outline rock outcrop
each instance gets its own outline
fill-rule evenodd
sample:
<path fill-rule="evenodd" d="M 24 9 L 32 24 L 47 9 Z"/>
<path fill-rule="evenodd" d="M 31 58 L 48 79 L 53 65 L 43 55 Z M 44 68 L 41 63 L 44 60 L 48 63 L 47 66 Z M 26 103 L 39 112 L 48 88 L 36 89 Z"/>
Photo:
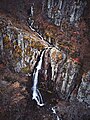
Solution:
<path fill-rule="evenodd" d="M 29 33 L 18 28 L 12 25 L 13 24 L 9 21 L 7 24 L 6 20 L 1 18 L 0 26 L 1 26 L 0 48 L 1 54 L 1 58 L 3 63 L 10 69 L 15 72 L 22 73 L 27 75 L 32 74 L 33 70 L 34 70 L 38 60 L 39 60 L 40 53 L 41 53 L 43 49 L 46 49 L 44 54 L 43 63 L 40 71 L 39 72 L 39 79 L 40 88 L 50 92 L 52 93 L 55 91 L 56 91 L 60 99 L 68 100 L 72 100 L 77 98 L 80 101 L 88 101 L 86 102 L 88 105 L 90 104 L 88 92 L 86 91 L 89 91 L 89 77 L 90 79 L 89 72 L 88 72 L 84 78 L 83 75 L 84 74 L 85 74 L 82 69 L 82 63 L 79 56 L 78 57 L 78 53 L 76 50 L 74 53 L 71 51 L 68 53 L 66 52 L 67 48 L 67 46 L 63 46 L 66 48 L 59 47 L 59 50 L 56 46 L 52 47 L 52 45 L 48 44 L 44 39 L 40 40 L 36 35 L 38 35 L 34 31 L 35 35 Z M 71 46 L 68 46 L 68 48 L 69 50 Z M 85 94 L 81 92 L 84 90 Z M 88 84 L 88 88 L 87 86 Z"/>
<path fill-rule="evenodd" d="M 75 22 L 77 22 L 83 13 L 83 11 L 86 5 L 86 2 L 84 1 L 85 2 L 81 1 L 77 1 L 73 0 L 69 1 L 65 0 L 67 1 L 60 0 L 54 1 L 56 0 L 48 0 L 46 7 L 47 6 L 46 10 L 47 8 L 47 12 L 46 16 L 56 25 L 59 26 L 61 25 L 61 22 L 65 21 L 63 20 L 70 22 L 71 24 L 75 24 Z"/>
<path fill-rule="evenodd" d="M 71 120 L 88 120 L 90 117 L 90 60 L 90 56 L 89 54 L 90 50 L 89 32 L 89 27 L 88 22 L 90 17 L 87 13 L 87 9 L 89 9 L 88 0 L 83 1 L 83 0 L 48 0 L 25 0 L 11 1 L 1 0 L 0 3 L 0 99 L 1 101 L 0 106 L 1 116 L 0 114 L 2 120 L 13 120 L 11 119 L 20 120 L 46 120 L 50 119 Z M 46 105 L 41 108 L 38 106 L 36 106 L 36 102 L 39 102 L 39 97 L 43 104 L 37 104 L 40 105 Z M 36 96 L 33 94 L 37 92 Z"/>

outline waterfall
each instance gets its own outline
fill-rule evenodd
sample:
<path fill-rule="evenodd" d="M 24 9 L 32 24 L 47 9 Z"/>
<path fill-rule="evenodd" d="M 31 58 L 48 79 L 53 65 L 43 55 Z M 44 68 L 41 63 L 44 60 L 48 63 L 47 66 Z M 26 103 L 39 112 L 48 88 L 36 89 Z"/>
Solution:
<path fill-rule="evenodd" d="M 63 119 L 59 117 L 56 112 L 55 107 L 52 107 L 53 114 L 55 115 L 57 120 L 61 120 Z"/>
<path fill-rule="evenodd" d="M 42 60 L 43 60 L 43 57 L 45 50 L 42 53 L 40 57 L 40 59 L 35 70 L 34 70 L 34 73 L 33 73 L 33 79 L 34 81 L 33 81 L 33 87 L 32 87 L 32 91 L 33 91 L 32 98 L 33 100 L 35 100 L 39 106 L 43 106 L 44 105 L 43 100 L 40 91 L 38 90 L 37 84 L 38 84 L 38 75 L 39 75 L 39 71 L 41 69 L 41 66 L 42 66 Z M 36 70 L 36 71 L 35 71 Z"/>
<path fill-rule="evenodd" d="M 31 16 L 33 16 L 34 15 L 33 6 L 31 6 Z"/>
<path fill-rule="evenodd" d="M 48 9 L 51 7 L 50 5 L 51 1 L 52 0 L 48 0 Z"/>

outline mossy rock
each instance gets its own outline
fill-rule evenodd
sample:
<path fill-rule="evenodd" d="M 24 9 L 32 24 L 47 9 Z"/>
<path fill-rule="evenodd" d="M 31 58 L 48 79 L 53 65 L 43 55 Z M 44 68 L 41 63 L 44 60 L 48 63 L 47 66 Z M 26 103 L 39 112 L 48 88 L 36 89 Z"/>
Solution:
<path fill-rule="evenodd" d="M 11 43 L 9 37 L 7 35 L 3 38 L 4 48 L 8 49 L 11 48 Z"/>
<path fill-rule="evenodd" d="M 28 66 L 23 68 L 20 70 L 24 73 L 29 73 L 30 72 L 30 68 Z"/>
<path fill-rule="evenodd" d="M 22 55 L 22 49 L 18 46 L 16 46 L 13 54 L 14 54 L 14 57 L 18 58 L 16 57 L 21 57 Z"/>
<path fill-rule="evenodd" d="M 35 43 L 35 48 L 39 49 L 37 50 L 42 50 L 45 46 L 38 41 Z"/>
<path fill-rule="evenodd" d="M 24 54 L 28 56 L 32 56 L 33 54 L 33 52 L 32 52 L 30 47 L 28 47 L 27 46 L 26 51 Z"/>
<path fill-rule="evenodd" d="M 28 36 L 24 36 L 23 39 L 27 41 L 31 41 L 31 38 Z"/>

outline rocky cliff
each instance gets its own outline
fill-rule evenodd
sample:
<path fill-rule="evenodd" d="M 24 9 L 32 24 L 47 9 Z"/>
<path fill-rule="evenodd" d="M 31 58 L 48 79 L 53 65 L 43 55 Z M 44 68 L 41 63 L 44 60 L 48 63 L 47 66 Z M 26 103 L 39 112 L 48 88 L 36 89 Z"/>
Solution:
<path fill-rule="evenodd" d="M 89 5 L 86 5 L 90 2 L 81 0 L 73 0 L 68 2 L 67 0 L 49 0 L 35 1 L 29 0 L 23 1 L 19 0 L 19 1 L 1 0 L 0 3 L 0 96 L 1 102 L 0 106 L 1 112 L 1 119 L 12 120 L 12 119 L 23 120 L 23 119 L 28 120 L 28 119 L 33 120 L 43 120 L 55 120 L 53 119 L 60 120 L 89 120 L 89 116 L 90 114 L 89 110 L 90 104 L 90 63 L 89 46 L 90 44 L 88 30 L 89 32 L 89 24 L 88 26 L 89 17 L 86 13 Z M 41 105 L 42 98 L 44 103 L 45 107 L 40 107 L 35 104 Z"/>

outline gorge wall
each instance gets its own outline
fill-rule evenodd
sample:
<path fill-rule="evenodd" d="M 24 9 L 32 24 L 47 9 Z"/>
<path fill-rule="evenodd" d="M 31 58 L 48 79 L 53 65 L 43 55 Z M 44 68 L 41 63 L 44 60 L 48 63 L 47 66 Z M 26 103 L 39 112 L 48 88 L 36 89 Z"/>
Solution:
<path fill-rule="evenodd" d="M 2 113 L 9 111 L 9 109 L 18 107 L 19 102 L 21 106 L 23 100 L 25 107 L 24 111 L 26 117 L 25 119 L 35 120 L 37 117 L 33 118 L 33 104 L 36 111 L 35 115 L 40 117 L 38 114 L 37 108 L 41 114 L 41 120 L 42 119 L 57 119 L 57 112 L 61 120 L 62 119 L 68 120 L 66 119 L 80 119 L 84 119 L 83 110 L 88 120 L 89 116 L 88 112 L 86 113 L 90 107 L 90 94 L 89 96 L 90 90 L 90 53 L 89 55 L 90 49 L 89 30 L 90 26 L 89 25 L 90 15 L 87 11 L 89 10 L 90 1 L 78 0 L 44 0 L 33 1 L 31 0 L 20 0 L 16 1 L 12 0 L 1 0 L 0 3 L 0 74 L 1 81 L 0 79 L 1 86 L 0 91 L 0 96 L 2 96 Z M 32 99 L 35 99 L 38 104 L 40 96 L 44 99 L 45 109 L 37 107 L 32 103 Z M 55 104 L 57 107 L 52 109 L 55 116 L 55 118 L 52 118 L 52 114 L 47 116 L 49 110 L 50 114 L 51 107 Z M 15 119 L 24 119 L 23 115 L 22 116 L 16 115 Z M 80 114 L 80 118 L 76 116 L 78 115 L 77 111 L 81 112 Z M 23 109 L 15 114 L 19 113 L 23 114 Z M 28 115 L 30 111 L 32 118 Z M 69 114 L 68 106 L 71 109 Z M 28 109 L 28 112 L 26 114 L 25 109 Z M 34 97 L 34 92 L 38 93 Z M 15 93 L 11 92 L 14 90 L 17 92 Z M 28 98 L 30 103 L 26 102 Z M 46 116 L 42 115 L 43 111 Z M 80 104 L 80 108 L 76 107 Z M 12 116 L 10 119 L 13 119 L 13 114 Z M 30 108 L 26 107 L 30 105 Z M 60 111 L 60 107 L 63 109 Z M 72 117 L 68 116 L 72 114 Z M 43 51 L 43 56 L 41 56 Z M 74 116 L 73 114 L 72 110 L 74 112 Z M 37 76 L 37 79 L 34 77 Z M 53 111 L 57 110 L 58 112 Z M 10 110 L 10 114 L 12 113 Z"/>
<path fill-rule="evenodd" d="M 42 51 L 42 50 L 46 49 L 44 53 L 44 57 L 42 59 L 42 64 L 38 73 L 40 75 L 36 75 L 41 79 L 39 80 L 40 88 L 50 92 L 52 93 L 56 91 L 60 99 L 68 100 L 76 98 L 80 100 L 80 101 L 87 102 L 88 106 L 89 104 L 89 93 L 88 95 L 89 89 L 89 85 L 90 71 L 85 72 L 82 67 L 83 65 L 81 60 L 77 52 L 78 51 L 71 52 L 73 51 L 66 51 L 72 46 L 67 46 L 69 47 L 63 45 L 65 48 L 54 46 L 46 41 L 43 39 L 39 39 L 38 33 L 35 32 L 31 34 L 26 31 L 25 31 L 14 26 L 13 25 L 9 20 L 8 24 L 5 19 L 1 18 L 1 24 L 0 22 L 1 32 L 0 43 L 1 59 L 1 63 L 4 63 L 11 71 L 20 73 L 20 72 L 28 76 L 28 75 L 32 77 L 33 70 L 36 69 L 37 62 L 41 60 L 40 59 L 39 57 Z M 84 92 L 83 94 L 83 90 L 84 88 Z"/>

